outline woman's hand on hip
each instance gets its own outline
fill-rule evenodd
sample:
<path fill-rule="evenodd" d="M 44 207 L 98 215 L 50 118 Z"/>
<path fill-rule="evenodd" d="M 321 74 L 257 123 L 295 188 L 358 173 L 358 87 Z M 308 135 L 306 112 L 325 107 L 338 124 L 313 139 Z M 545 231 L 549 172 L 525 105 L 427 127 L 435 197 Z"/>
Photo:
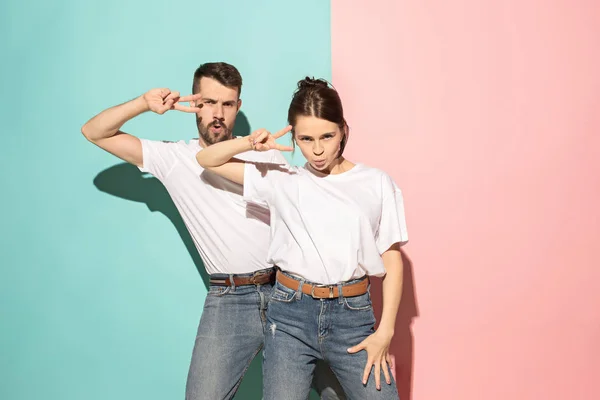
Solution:
<path fill-rule="evenodd" d="M 367 351 L 367 362 L 364 369 L 362 381 L 363 385 L 366 385 L 372 367 L 374 367 L 374 371 L 376 387 L 379 391 L 381 388 L 381 370 L 383 369 L 384 376 L 387 384 L 391 384 L 390 372 L 391 360 L 389 353 L 389 347 L 394 333 L 383 332 L 378 330 L 365 339 L 359 344 L 348 349 L 348 352 L 352 354 L 363 350 Z"/>

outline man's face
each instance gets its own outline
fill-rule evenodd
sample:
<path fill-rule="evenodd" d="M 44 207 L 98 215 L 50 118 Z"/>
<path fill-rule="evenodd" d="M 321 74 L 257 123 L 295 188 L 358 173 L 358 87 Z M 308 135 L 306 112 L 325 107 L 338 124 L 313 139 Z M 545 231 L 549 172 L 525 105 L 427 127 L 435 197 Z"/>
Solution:
<path fill-rule="evenodd" d="M 207 146 L 226 140 L 231 139 L 237 113 L 241 105 L 241 101 L 238 97 L 238 92 L 236 88 L 229 88 L 221 84 L 217 80 L 210 78 L 202 77 L 199 84 L 201 99 L 195 104 L 202 109 L 196 114 L 196 118 L 201 144 Z"/>

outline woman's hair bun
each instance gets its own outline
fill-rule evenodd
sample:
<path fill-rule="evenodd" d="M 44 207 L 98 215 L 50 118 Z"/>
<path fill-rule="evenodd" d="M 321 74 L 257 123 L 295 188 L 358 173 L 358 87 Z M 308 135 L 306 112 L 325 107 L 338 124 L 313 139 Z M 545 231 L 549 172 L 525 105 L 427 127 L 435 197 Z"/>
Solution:
<path fill-rule="evenodd" d="M 328 82 L 323 79 L 316 79 L 308 77 L 307 77 L 302 80 L 298 82 L 298 89 L 300 90 L 304 90 L 320 88 L 328 88 L 329 86 Z"/>

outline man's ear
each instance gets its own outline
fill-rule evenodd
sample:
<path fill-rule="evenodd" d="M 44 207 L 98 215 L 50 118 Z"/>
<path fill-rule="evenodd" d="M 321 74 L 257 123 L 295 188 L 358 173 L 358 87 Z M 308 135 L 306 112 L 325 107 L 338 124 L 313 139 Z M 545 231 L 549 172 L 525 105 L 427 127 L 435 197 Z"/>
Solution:
<path fill-rule="evenodd" d="M 242 104 L 242 100 L 240 99 L 238 99 L 237 104 L 237 112 L 235 113 L 239 112 Z"/>

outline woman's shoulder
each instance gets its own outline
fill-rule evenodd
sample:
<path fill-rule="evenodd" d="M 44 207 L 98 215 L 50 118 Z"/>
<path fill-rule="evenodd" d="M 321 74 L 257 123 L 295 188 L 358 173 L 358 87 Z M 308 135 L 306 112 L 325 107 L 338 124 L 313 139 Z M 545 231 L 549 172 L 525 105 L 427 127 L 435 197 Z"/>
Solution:
<path fill-rule="evenodd" d="M 391 190 L 396 191 L 400 190 L 398 185 L 393 177 L 386 171 L 382 169 L 375 167 L 370 166 L 360 163 L 361 169 L 363 181 L 369 182 L 379 188 L 381 192 L 385 192 Z"/>
<path fill-rule="evenodd" d="M 356 172 L 359 172 L 362 176 L 367 177 L 370 179 L 377 178 L 382 179 L 386 179 L 391 178 L 387 172 L 382 169 L 375 167 L 359 162 L 355 164 Z"/>

